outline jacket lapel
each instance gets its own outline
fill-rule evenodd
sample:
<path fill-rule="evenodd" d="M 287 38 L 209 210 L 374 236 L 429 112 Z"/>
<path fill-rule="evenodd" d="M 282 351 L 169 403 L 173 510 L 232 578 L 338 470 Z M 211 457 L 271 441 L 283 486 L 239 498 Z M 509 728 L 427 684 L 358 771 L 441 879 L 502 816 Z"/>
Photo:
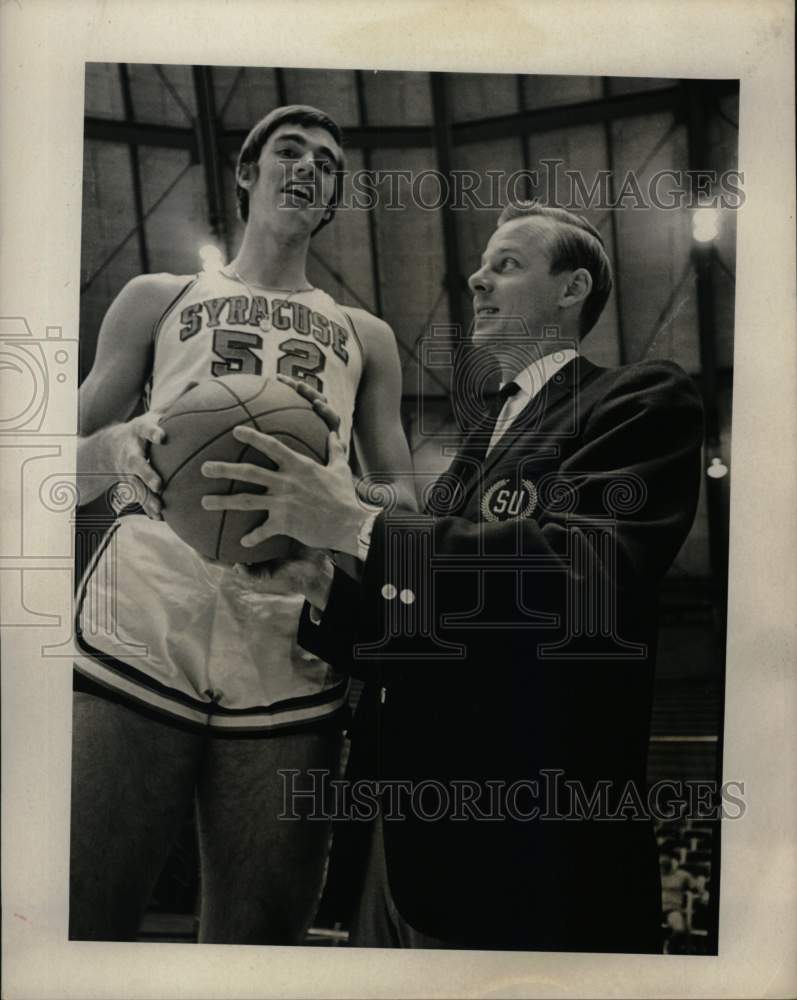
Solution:
<path fill-rule="evenodd" d="M 536 441 L 542 446 L 550 428 L 553 418 L 562 416 L 562 408 L 570 405 L 573 409 L 573 418 L 577 419 L 577 400 L 582 387 L 602 370 L 583 357 L 578 356 L 562 368 L 524 408 L 481 465 L 481 476 L 472 476 L 464 483 L 465 491 L 464 502 L 469 498 L 478 482 L 486 480 L 490 472 L 520 440 L 525 437 L 524 448 L 531 452 Z M 562 378 L 557 380 L 559 374 Z"/>

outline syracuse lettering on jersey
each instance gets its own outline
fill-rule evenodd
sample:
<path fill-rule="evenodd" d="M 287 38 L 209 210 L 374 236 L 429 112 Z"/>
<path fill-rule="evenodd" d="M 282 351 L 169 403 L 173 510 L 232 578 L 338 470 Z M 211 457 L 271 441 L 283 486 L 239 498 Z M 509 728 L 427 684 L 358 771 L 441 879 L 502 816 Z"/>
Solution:
<path fill-rule="evenodd" d="M 318 345 L 329 347 L 346 366 L 350 362 L 347 347 L 349 333 L 343 326 L 302 303 L 278 297 L 236 295 L 216 297 L 191 304 L 183 309 L 180 315 L 180 341 L 186 341 L 198 334 L 203 327 L 213 331 L 213 352 L 220 359 L 212 364 L 212 375 L 219 376 L 235 373 L 262 374 L 262 360 L 257 352 L 263 347 L 262 319 L 270 319 L 269 337 L 277 337 L 285 331 L 300 335 L 304 340 L 294 336 L 277 344 L 281 353 L 277 366 L 278 372 L 307 381 L 323 392 L 323 383 L 319 376 L 325 366 L 326 357 Z M 240 329 L 247 326 L 257 329 L 258 333 Z"/>

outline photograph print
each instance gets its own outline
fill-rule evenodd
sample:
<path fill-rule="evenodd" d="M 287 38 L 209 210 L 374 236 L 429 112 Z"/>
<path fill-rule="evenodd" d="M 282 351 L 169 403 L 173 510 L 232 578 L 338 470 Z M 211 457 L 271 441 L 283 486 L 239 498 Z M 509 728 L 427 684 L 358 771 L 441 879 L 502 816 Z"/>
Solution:
<path fill-rule="evenodd" d="M 738 153 L 738 80 L 86 63 L 81 261 L 69 923 L 70 940 L 710 955 L 718 953 L 722 826 L 745 814 L 744 784 L 722 764 L 737 209 L 746 201 Z"/>

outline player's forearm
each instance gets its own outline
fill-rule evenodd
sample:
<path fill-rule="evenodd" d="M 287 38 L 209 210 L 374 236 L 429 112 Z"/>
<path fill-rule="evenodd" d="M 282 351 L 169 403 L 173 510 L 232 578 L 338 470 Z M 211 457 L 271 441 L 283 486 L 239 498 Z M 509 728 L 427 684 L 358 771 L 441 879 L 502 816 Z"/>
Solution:
<path fill-rule="evenodd" d="M 161 479 L 148 460 L 149 445 L 165 441 L 165 433 L 158 423 L 158 414 L 151 411 L 127 422 L 111 424 L 78 441 L 77 468 L 80 503 L 87 503 L 122 479 L 132 485 L 138 502 L 149 516 L 160 518 L 162 503 L 158 495 L 162 486 Z"/>
<path fill-rule="evenodd" d="M 76 468 L 77 474 L 77 483 L 81 505 L 90 502 L 105 492 L 119 480 L 121 472 L 119 465 L 121 424 L 113 424 L 78 439 Z"/>

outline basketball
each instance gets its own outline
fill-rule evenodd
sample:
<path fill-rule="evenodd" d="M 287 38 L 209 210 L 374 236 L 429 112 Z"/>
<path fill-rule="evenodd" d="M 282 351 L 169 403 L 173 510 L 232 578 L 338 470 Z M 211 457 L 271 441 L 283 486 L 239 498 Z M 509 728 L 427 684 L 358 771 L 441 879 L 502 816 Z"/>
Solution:
<path fill-rule="evenodd" d="M 264 493 L 266 488 L 240 481 L 208 478 L 200 471 L 206 460 L 247 463 L 274 470 L 275 464 L 263 453 L 235 439 L 233 429 L 243 423 L 272 436 L 302 455 L 326 463 L 329 427 L 304 398 L 283 382 L 254 375 L 239 374 L 205 379 L 182 394 L 159 421 L 167 436 L 163 443 L 151 446 L 150 462 L 162 480 L 163 518 L 176 534 L 205 557 L 227 563 L 256 563 L 286 556 L 292 540 L 285 536 L 275 536 L 250 549 L 242 546 L 239 541 L 267 518 L 264 511 L 209 511 L 201 507 L 201 498 L 207 494 Z"/>

